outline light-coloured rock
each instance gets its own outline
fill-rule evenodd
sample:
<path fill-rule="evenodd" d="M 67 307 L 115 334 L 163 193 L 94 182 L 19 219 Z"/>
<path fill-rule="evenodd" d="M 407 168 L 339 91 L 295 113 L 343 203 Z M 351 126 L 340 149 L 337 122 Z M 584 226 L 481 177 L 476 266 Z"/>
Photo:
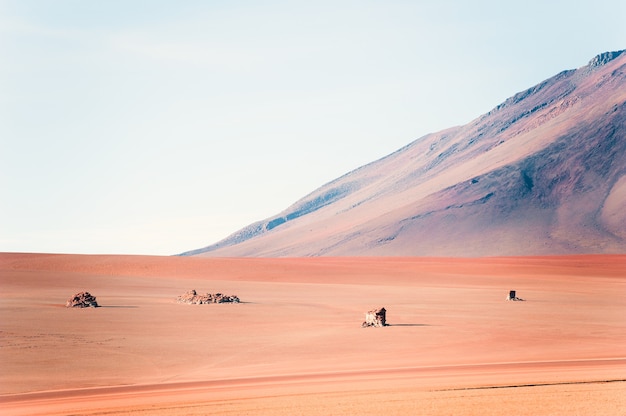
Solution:
<path fill-rule="evenodd" d="M 362 324 L 362 327 L 382 327 L 386 326 L 386 310 L 383 306 L 383 308 L 371 310 L 365 313 L 365 320 Z"/>

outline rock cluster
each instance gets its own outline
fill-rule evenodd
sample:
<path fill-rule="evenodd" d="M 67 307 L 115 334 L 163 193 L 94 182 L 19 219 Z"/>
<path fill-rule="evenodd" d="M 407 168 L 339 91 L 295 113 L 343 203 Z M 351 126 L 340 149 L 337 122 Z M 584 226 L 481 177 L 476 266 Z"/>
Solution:
<path fill-rule="evenodd" d="M 194 290 L 190 290 L 177 298 L 178 303 L 195 304 L 222 303 L 239 303 L 240 301 L 238 297 L 233 295 L 225 295 L 220 293 L 212 294 L 208 293 L 200 295 Z"/>
<path fill-rule="evenodd" d="M 67 308 L 82 308 L 91 307 L 95 308 L 99 306 L 96 301 L 96 297 L 95 297 L 88 292 L 81 292 L 74 295 L 67 300 L 66 305 Z"/>
<path fill-rule="evenodd" d="M 365 320 L 362 324 L 362 327 L 382 327 L 386 326 L 386 310 L 383 306 L 383 308 L 373 310 L 366 312 L 365 316 Z"/>

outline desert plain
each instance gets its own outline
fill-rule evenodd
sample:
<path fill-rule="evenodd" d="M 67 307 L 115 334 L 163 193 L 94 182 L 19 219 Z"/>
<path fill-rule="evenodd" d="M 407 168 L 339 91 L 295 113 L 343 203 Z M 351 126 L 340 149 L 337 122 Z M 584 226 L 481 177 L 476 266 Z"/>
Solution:
<path fill-rule="evenodd" d="M 0 261 L 0 415 L 314 415 L 420 414 L 425 415 L 625 415 L 626 409 L 626 255 L 465 258 L 338 257 L 303 258 L 223 258 L 2 253 Z M 175 298 L 189 290 L 238 296 L 242 303 L 197 305 L 178 304 Z M 65 309 L 66 299 L 79 291 L 88 291 L 98 299 L 99 308 Z M 388 326 L 380 328 L 361 328 L 365 311 L 385 306 Z M 506 301 L 509 290 L 525 301 Z"/>

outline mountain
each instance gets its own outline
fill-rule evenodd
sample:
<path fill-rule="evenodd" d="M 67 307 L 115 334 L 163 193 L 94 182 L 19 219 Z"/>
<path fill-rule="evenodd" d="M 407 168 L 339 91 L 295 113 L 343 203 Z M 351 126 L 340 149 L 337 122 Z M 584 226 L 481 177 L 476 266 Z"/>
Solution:
<path fill-rule="evenodd" d="M 564 71 L 514 96 L 468 124 L 422 137 L 386 157 L 359 168 L 319 188 L 276 215 L 243 228 L 225 239 L 207 247 L 187 252 L 182 255 L 278 257 L 314 256 L 463 256 L 534 255 L 589 253 L 626 253 L 626 51 L 601 53 L 580 69 Z"/>

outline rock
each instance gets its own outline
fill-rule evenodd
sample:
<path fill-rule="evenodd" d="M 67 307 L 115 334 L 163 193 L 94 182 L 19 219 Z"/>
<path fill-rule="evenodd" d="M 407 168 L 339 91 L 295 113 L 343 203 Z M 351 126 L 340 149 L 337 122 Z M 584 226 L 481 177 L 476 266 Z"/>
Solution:
<path fill-rule="evenodd" d="M 506 299 L 510 301 L 523 301 L 525 300 L 516 296 L 516 292 L 515 290 L 511 290 L 510 292 L 509 290 L 509 294 Z"/>
<path fill-rule="evenodd" d="M 207 293 L 202 295 L 197 294 L 196 290 L 190 290 L 177 298 L 177 303 L 196 304 L 221 303 L 239 303 L 240 299 L 234 295 L 225 295 L 220 293 L 212 294 Z"/>
<path fill-rule="evenodd" d="M 79 292 L 67 300 L 66 305 L 67 308 L 82 308 L 91 307 L 95 308 L 99 306 L 96 301 L 96 297 L 95 297 L 88 292 Z"/>
<path fill-rule="evenodd" d="M 609 62 L 623 54 L 626 50 L 620 50 L 618 51 L 604 52 L 594 57 L 588 64 L 589 67 L 592 68 L 598 67 L 604 65 Z"/>
<path fill-rule="evenodd" d="M 362 327 L 382 327 L 386 326 L 386 310 L 384 307 L 382 308 L 369 311 L 365 314 L 365 320 L 362 324 Z"/>

